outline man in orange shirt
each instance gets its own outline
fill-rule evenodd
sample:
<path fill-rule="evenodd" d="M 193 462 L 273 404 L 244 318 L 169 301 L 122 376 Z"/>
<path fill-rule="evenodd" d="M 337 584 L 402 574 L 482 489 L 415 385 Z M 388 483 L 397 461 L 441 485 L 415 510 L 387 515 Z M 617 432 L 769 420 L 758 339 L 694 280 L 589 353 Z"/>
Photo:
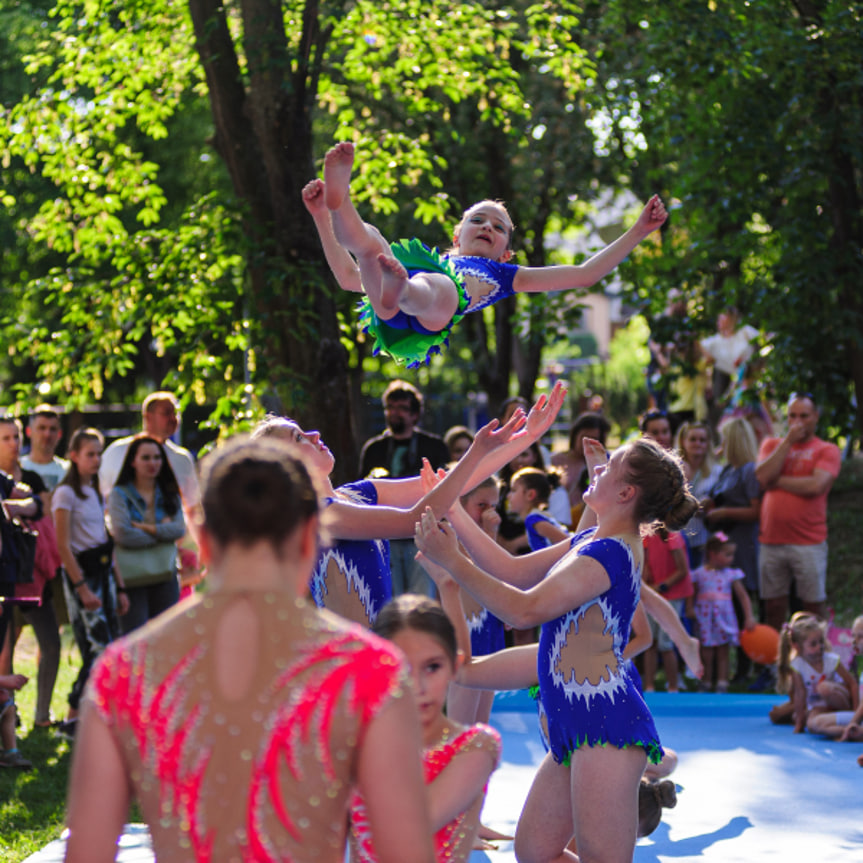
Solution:
<path fill-rule="evenodd" d="M 839 448 L 834 444 L 822 440 L 815 435 L 819 414 L 811 394 L 792 394 L 787 406 L 788 430 L 784 438 L 767 438 L 762 443 L 755 473 L 764 492 L 760 518 L 760 594 L 765 605 L 766 623 L 779 630 L 787 618 L 789 595 L 792 582 L 796 585 L 796 592 L 805 609 L 823 617 L 826 609 L 827 533 L 827 497 L 840 468 L 841 460 Z"/>

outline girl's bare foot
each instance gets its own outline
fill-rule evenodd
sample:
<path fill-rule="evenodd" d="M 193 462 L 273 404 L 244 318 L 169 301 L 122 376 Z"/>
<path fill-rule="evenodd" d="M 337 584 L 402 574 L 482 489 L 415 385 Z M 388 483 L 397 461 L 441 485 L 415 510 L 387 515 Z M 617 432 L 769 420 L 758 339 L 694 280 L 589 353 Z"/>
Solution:
<path fill-rule="evenodd" d="M 313 215 L 327 209 L 325 202 L 325 187 L 323 181 L 319 179 L 315 179 L 306 184 L 302 191 L 302 197 L 304 204 L 309 212 Z"/>
<path fill-rule="evenodd" d="M 863 767 L 863 755 L 859 755 L 861 756 L 858 756 L 857 762 L 859 766 Z"/>
<path fill-rule="evenodd" d="M 400 298 L 408 285 L 408 273 L 404 266 L 394 257 L 383 253 L 378 255 L 378 261 L 381 266 L 381 296 L 380 300 L 381 306 L 384 310 L 397 310 Z"/>
<path fill-rule="evenodd" d="M 327 152 L 324 159 L 324 184 L 326 205 L 331 210 L 337 210 L 342 204 L 349 191 L 350 179 L 354 156 L 354 145 L 350 142 L 340 142 Z"/>

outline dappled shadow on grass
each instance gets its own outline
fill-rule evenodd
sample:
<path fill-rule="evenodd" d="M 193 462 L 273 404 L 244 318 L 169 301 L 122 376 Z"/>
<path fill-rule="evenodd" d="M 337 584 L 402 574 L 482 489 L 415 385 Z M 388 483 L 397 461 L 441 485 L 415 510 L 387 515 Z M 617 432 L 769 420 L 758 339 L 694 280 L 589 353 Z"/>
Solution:
<path fill-rule="evenodd" d="M 8 835 L 7 830 L 30 830 L 56 820 L 56 814 L 65 804 L 70 758 L 70 744 L 56 736 L 52 729 L 32 729 L 27 735 L 19 740 L 19 748 L 23 755 L 33 763 L 33 769 L 28 771 L 7 768 L 0 771 L 0 834 Z M 7 812 L 10 808 L 9 816 L 14 814 L 14 820 L 7 818 Z"/>

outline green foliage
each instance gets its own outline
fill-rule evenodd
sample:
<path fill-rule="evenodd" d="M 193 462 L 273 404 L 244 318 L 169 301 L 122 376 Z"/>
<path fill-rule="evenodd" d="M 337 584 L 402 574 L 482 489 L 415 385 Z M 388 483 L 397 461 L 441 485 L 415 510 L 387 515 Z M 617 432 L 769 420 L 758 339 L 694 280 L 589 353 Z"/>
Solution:
<path fill-rule="evenodd" d="M 862 4 L 853 2 L 741 2 L 719 4 L 690 2 L 649 8 L 625 1 L 608 4 L 620 29 L 605 31 L 612 62 L 601 71 L 606 88 L 614 82 L 616 91 L 636 91 L 643 110 L 641 129 L 650 146 L 641 161 L 641 172 L 665 188 L 674 206 L 661 260 L 639 260 L 638 295 L 658 309 L 668 287 L 683 288 L 708 322 L 728 303 L 742 308 L 745 319 L 770 334 L 773 347 L 767 371 L 779 395 L 798 389 L 813 390 L 826 407 L 832 428 L 848 428 L 854 384 L 860 401 L 863 372 L 860 347 L 863 312 L 859 289 L 863 274 L 861 213 L 863 68 L 859 61 L 863 49 Z"/>
<path fill-rule="evenodd" d="M 604 363 L 596 362 L 570 376 L 570 390 L 576 398 L 589 391 L 603 395 L 605 413 L 616 428 L 621 440 L 636 429 L 638 416 L 646 407 L 647 395 L 644 371 L 649 359 L 647 348 L 648 330 L 646 322 L 642 316 L 633 316 L 625 327 L 618 329 L 610 343 L 608 360 Z"/>

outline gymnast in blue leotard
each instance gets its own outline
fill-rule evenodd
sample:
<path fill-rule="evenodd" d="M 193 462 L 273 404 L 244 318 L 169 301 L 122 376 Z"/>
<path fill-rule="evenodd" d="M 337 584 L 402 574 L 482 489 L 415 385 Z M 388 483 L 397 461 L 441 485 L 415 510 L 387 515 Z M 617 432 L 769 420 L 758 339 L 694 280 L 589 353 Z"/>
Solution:
<path fill-rule="evenodd" d="M 585 460 L 595 476 L 584 497 L 587 507 L 575 538 L 518 558 L 471 540 L 457 511 L 450 522 L 440 522 L 427 510 L 415 537 L 422 554 L 446 569 L 461 587 L 508 624 L 520 628 L 542 624 L 537 663 L 541 702 L 547 716 L 550 752 L 538 770 L 516 830 L 515 851 L 519 859 L 559 860 L 573 835 L 580 854 L 589 859 L 631 860 L 636 836 L 638 783 L 648 761 L 659 761 L 662 751 L 653 721 L 622 656 L 639 596 L 642 559 L 641 527 L 658 521 L 673 529 L 685 523 L 699 505 L 689 492 L 679 460 L 653 442 L 642 438 L 621 448 L 606 462 L 603 446 L 594 441 L 585 442 Z M 459 552 L 457 530 L 472 559 Z"/>
<path fill-rule="evenodd" d="M 330 149 L 324 158 L 324 180 L 313 180 L 303 189 L 303 200 L 315 222 L 328 263 L 342 289 L 366 293 L 362 316 L 367 331 L 375 337 L 375 350 L 384 350 L 397 360 L 412 366 L 425 363 L 446 344 L 453 327 L 464 315 L 519 292 L 546 292 L 591 286 L 613 270 L 646 237 L 664 223 L 668 215 L 659 196 L 652 196 L 631 228 L 583 264 L 532 268 L 511 265 L 513 224 L 505 207 L 499 202 L 483 201 L 468 208 L 455 230 L 451 252 L 442 255 L 414 240 L 390 245 L 378 230 L 361 219 L 351 200 L 349 189 L 354 156 L 354 144 L 343 142 Z"/>
<path fill-rule="evenodd" d="M 469 489 L 497 470 L 548 430 L 559 410 L 565 396 L 563 386 L 556 386 L 548 397 L 542 396 L 526 417 L 522 414 L 498 429 L 496 421 L 479 430 L 471 447 L 440 483 L 426 494 L 421 477 L 366 480 L 334 488 L 329 478 L 336 460 L 317 431 L 305 432 L 295 421 L 271 415 L 259 425 L 253 434 L 277 436 L 293 444 L 321 491 L 323 529 L 331 542 L 322 545 L 310 585 L 310 591 L 315 603 L 353 621 L 369 626 L 392 594 L 388 539 L 411 537 L 420 514 L 429 503 L 441 515 L 449 508 L 465 488 Z"/>

